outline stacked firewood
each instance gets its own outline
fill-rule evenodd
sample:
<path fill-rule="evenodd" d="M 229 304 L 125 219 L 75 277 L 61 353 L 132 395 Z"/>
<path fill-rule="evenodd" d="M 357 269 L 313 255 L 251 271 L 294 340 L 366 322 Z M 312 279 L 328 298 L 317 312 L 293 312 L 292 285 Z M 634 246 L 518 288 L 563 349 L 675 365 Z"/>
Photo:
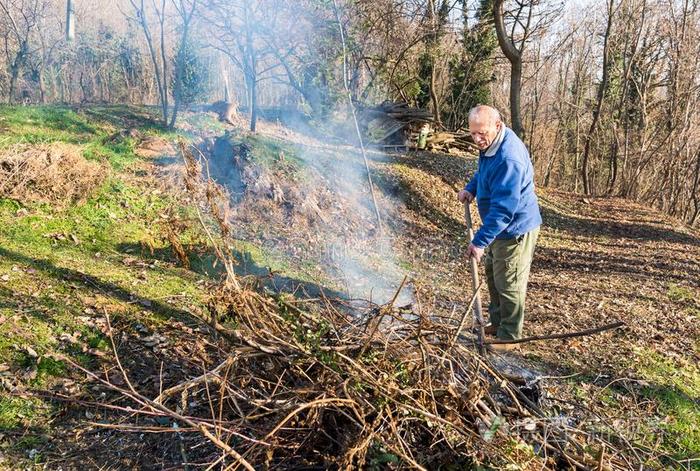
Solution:
<path fill-rule="evenodd" d="M 396 103 L 387 101 L 378 106 L 362 108 L 361 115 L 366 138 L 368 143 L 381 147 L 399 147 L 429 150 L 439 152 L 450 152 L 454 150 L 476 154 L 477 150 L 467 131 L 450 132 L 436 129 L 433 115 L 427 110 L 411 107 L 406 103 Z"/>
<path fill-rule="evenodd" d="M 470 153 L 478 153 L 478 149 L 472 140 L 468 132 L 464 131 L 451 132 L 445 131 L 436 131 L 428 134 L 426 148 L 429 150 L 439 152 L 450 152 L 454 150 Z"/>
<path fill-rule="evenodd" d="M 411 136 L 421 128 L 424 124 L 432 122 L 433 116 L 429 111 L 411 107 L 405 103 L 393 103 L 387 101 L 378 106 L 361 108 L 360 114 L 366 140 L 371 145 L 382 147 L 410 147 L 412 140 Z"/>

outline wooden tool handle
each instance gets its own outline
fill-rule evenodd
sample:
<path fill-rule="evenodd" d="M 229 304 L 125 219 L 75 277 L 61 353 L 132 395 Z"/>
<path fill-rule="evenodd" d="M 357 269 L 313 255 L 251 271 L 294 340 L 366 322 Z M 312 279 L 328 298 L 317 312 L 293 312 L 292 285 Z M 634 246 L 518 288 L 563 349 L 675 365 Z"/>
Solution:
<path fill-rule="evenodd" d="M 478 329 L 478 339 L 479 349 L 483 354 L 484 324 L 482 317 L 482 307 L 480 297 L 477 292 L 480 285 L 479 281 L 478 266 L 476 259 L 470 256 L 469 258 L 472 284 L 472 291 L 475 295 L 475 299 L 473 305 L 474 319 Z M 469 202 L 464 204 L 464 205 L 465 220 L 467 228 L 467 232 L 469 243 L 473 240 L 474 234 Z"/>

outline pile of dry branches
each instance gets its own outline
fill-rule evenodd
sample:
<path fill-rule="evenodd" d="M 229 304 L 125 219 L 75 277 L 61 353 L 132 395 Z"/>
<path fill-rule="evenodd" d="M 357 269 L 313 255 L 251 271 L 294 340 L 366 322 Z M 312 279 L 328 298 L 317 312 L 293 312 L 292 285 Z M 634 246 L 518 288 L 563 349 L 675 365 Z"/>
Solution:
<path fill-rule="evenodd" d="M 86 160 L 82 155 L 79 147 L 61 143 L 53 143 L 44 145 L 30 145 L 20 144 L 4 149 L 0 155 L 0 195 L 24 202 L 47 202 L 59 206 L 64 206 L 88 197 L 104 180 L 107 170 L 104 165 Z"/>
<path fill-rule="evenodd" d="M 210 325 L 227 341 L 222 362 L 202 375 L 163 390 L 153 400 L 136 391 L 119 362 L 124 379 L 122 386 L 83 369 L 87 374 L 138 404 L 137 414 L 168 417 L 178 427 L 169 431 L 190 437 L 182 459 L 192 448 L 208 449 L 209 469 L 336 469 L 399 468 L 436 469 L 450 464 L 461 469 L 485 463 L 495 468 L 537 469 L 567 466 L 582 469 L 629 469 L 623 454 L 608 453 L 610 444 L 567 426 L 566 421 L 548 418 L 532 398 L 526 395 L 519 380 L 500 373 L 461 335 L 458 319 L 435 319 L 418 301 L 410 308 L 396 308 L 393 301 L 384 306 L 360 305 L 329 299 L 297 299 L 290 295 L 266 294 L 253 290 L 233 272 L 234 262 L 230 255 L 226 195 L 217 185 L 201 177 L 202 163 L 184 143 L 180 146 L 186 162 L 186 186 L 197 205 L 198 216 L 227 273 L 209 301 Z M 144 431 L 167 432 L 167 427 L 153 427 Z"/>

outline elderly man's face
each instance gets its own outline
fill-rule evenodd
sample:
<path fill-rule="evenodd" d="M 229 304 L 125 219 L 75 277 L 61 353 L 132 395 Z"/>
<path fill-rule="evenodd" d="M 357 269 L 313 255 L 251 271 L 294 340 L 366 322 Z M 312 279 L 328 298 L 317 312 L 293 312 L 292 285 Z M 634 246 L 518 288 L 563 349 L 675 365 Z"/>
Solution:
<path fill-rule="evenodd" d="M 469 132 L 476 145 L 482 150 L 486 150 L 494 140 L 500 131 L 502 124 L 500 120 L 489 117 L 476 115 L 478 116 L 469 119 Z"/>

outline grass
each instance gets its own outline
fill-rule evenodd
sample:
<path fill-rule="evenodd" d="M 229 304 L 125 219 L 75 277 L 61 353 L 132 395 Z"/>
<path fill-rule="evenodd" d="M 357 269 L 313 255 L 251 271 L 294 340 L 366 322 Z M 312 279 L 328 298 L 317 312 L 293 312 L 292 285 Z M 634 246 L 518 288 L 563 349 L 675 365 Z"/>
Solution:
<path fill-rule="evenodd" d="M 215 133 L 217 135 L 222 135 L 229 129 L 228 125 L 223 123 L 212 114 L 210 113 L 189 113 L 187 114 L 180 114 L 178 118 L 178 122 L 184 125 L 185 129 L 204 130 Z M 190 131 L 185 131 L 185 134 L 189 135 Z"/>
<path fill-rule="evenodd" d="M 300 171 L 305 165 L 304 160 L 300 157 L 298 148 L 292 144 L 267 136 L 233 131 L 228 133 L 229 140 L 235 145 L 239 144 L 243 144 L 247 146 L 251 149 L 250 157 L 257 163 L 271 170 L 281 172 L 290 177 L 301 177 Z"/>
<path fill-rule="evenodd" d="M 151 325 L 187 313 L 180 305 L 194 310 L 203 307 L 204 296 L 197 284 L 202 278 L 199 274 L 176 267 L 163 233 L 163 215 L 172 203 L 170 198 L 138 181 L 135 174 L 141 159 L 135 154 L 133 139 L 111 140 L 110 136 L 122 128 L 137 127 L 143 132 L 168 136 L 147 113 L 137 113 L 126 107 L 101 107 L 79 110 L 66 107 L 0 107 L 0 149 L 23 143 L 67 142 L 80 146 L 85 158 L 109 161 L 114 171 L 101 187 L 83 203 L 59 209 L 46 204 L 27 204 L 0 197 L 0 319 L 0 364 L 9 367 L 15 381 L 28 388 L 50 388 L 57 380 L 72 375 L 66 365 L 51 355 L 58 353 L 67 354 L 83 365 L 91 360 L 89 349 L 108 350 L 108 338 L 90 320 L 103 316 L 103 311 Z M 53 412 L 52 405 L 39 399 L 3 395 L 0 399 L 0 430 L 44 428 Z M 161 250 L 162 260 L 152 258 L 126 263 L 135 248 L 143 246 Z M 80 344 L 72 344 L 60 339 L 63 334 L 74 335 Z M 0 444 L 0 454 L 8 448 Z"/>
<path fill-rule="evenodd" d="M 130 255 L 121 251 L 126 246 L 137 246 L 147 241 L 153 246 L 153 239 L 165 249 L 168 243 L 158 239 L 158 219 L 167 202 L 162 197 L 144 194 L 134 187 L 114 181 L 104 187 L 100 193 L 84 204 L 58 213 L 44 206 L 32 207 L 28 216 L 16 218 L 15 203 L 0 200 L 0 272 L 9 278 L 0 287 L 4 295 L 0 308 L 0 313 L 11 318 L 16 310 L 23 310 L 27 314 L 18 320 L 13 332 L 20 337 L 31 337 L 32 344 L 41 349 L 47 349 L 52 331 L 60 327 L 68 330 L 78 328 L 72 318 L 83 313 L 85 307 L 79 298 L 99 295 L 106 296 L 113 304 L 123 305 L 134 299 L 162 299 L 172 295 L 183 296 L 196 302 L 202 297 L 194 283 L 200 278 L 195 275 L 165 264 L 155 265 L 147 270 L 125 264 L 124 259 Z M 7 349 L 11 347 L 12 333 L 8 332 L 0 344 L 0 362 L 7 354 Z M 167 317 L 169 308 L 156 309 L 156 315 Z"/>
<path fill-rule="evenodd" d="M 146 111 L 124 106 L 108 106 L 87 108 L 83 109 L 64 106 L 41 106 L 21 107 L 0 105 L 0 150 L 16 144 L 44 144 L 52 142 L 60 142 L 81 145 L 83 149 L 83 156 L 90 160 L 107 160 L 115 170 L 123 170 L 138 160 L 134 152 L 135 143 L 132 138 L 111 139 L 115 132 L 125 128 L 136 127 L 148 134 L 170 135 L 167 131 L 158 125 L 153 115 Z"/>
<path fill-rule="evenodd" d="M 662 432 L 662 446 L 665 451 L 676 459 L 681 460 L 700 456 L 700 370 L 697 365 L 672 361 L 655 352 L 644 350 L 639 352 L 634 362 L 639 373 L 649 384 L 642 388 L 642 395 L 658 403 L 658 410 L 661 420 L 656 424 Z M 696 469 L 700 469 L 700 463 L 696 463 Z"/>
<path fill-rule="evenodd" d="M 679 303 L 684 303 L 695 304 L 695 296 L 692 290 L 688 288 L 671 283 L 668 289 L 668 296 L 671 301 Z"/>
<path fill-rule="evenodd" d="M 18 397 L 0 397 L 0 431 L 16 428 L 20 426 L 30 427 L 37 424 L 42 418 L 46 416 L 46 406 L 36 399 L 29 399 Z"/>

